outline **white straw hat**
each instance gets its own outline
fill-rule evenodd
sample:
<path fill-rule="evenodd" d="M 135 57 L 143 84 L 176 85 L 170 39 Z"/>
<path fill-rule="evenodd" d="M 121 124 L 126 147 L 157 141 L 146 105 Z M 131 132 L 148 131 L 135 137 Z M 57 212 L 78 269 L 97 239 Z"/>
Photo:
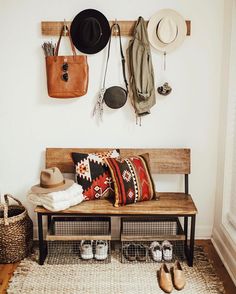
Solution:
<path fill-rule="evenodd" d="M 147 30 L 148 32 L 149 41 L 152 46 L 159 51 L 168 53 L 172 51 L 181 45 L 186 37 L 187 32 L 187 28 L 185 20 L 180 14 L 173 10 L 169 9 L 164 9 L 159 11 L 149 19 Z"/>

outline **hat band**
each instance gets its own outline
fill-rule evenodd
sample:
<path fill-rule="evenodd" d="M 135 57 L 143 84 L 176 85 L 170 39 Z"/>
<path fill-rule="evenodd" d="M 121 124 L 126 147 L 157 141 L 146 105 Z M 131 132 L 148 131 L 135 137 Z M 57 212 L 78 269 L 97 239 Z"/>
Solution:
<path fill-rule="evenodd" d="M 62 181 L 62 182 L 55 184 L 42 184 L 41 182 L 40 186 L 43 188 L 55 188 L 61 186 L 65 184 L 65 180 Z"/>

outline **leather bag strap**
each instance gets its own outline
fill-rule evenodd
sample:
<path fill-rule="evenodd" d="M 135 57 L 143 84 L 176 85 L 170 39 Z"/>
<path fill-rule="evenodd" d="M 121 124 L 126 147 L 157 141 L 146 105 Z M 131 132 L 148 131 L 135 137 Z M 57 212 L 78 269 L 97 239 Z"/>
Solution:
<path fill-rule="evenodd" d="M 118 31 L 119 41 L 120 46 L 120 50 L 122 66 L 123 77 L 127 92 L 128 94 L 128 83 L 126 78 L 125 65 L 125 58 L 123 52 L 121 38 L 120 27 L 118 23 L 116 23 L 111 26 L 111 31 L 116 27 Z M 106 62 L 105 71 L 103 82 L 103 89 L 105 89 L 106 75 L 107 75 L 108 63 L 110 55 L 110 51 L 111 43 L 112 33 L 109 40 L 108 49 L 107 58 Z"/>
<path fill-rule="evenodd" d="M 55 56 L 58 56 L 59 50 L 61 39 L 65 30 L 66 31 L 68 32 L 68 35 L 70 42 L 73 55 L 74 56 L 76 56 L 76 51 L 71 38 L 70 31 L 71 30 L 69 30 L 67 25 L 63 25 L 61 29 L 60 35 L 59 37 L 55 51 Z"/>

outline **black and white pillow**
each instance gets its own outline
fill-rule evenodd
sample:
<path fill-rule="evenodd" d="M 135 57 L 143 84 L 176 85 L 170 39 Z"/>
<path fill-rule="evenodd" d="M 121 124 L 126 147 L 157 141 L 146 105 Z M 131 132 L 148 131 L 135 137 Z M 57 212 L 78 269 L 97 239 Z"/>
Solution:
<path fill-rule="evenodd" d="M 83 194 L 87 200 L 91 200 L 109 198 L 110 196 L 114 196 L 114 187 L 110 171 L 104 159 L 107 158 L 118 158 L 120 155 L 117 150 L 111 150 L 111 151 L 92 153 L 72 153 L 72 158 L 75 165 L 75 170 L 76 182 L 83 187 Z"/>

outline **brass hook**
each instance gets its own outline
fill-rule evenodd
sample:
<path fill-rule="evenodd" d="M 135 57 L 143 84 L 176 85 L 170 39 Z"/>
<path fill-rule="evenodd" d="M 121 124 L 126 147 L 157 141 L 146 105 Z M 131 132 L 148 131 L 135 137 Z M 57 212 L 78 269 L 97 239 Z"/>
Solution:
<path fill-rule="evenodd" d="M 67 34 L 67 30 L 68 32 L 67 27 L 66 21 L 64 18 L 63 27 L 63 35 L 66 36 Z"/>
<path fill-rule="evenodd" d="M 118 24 L 117 19 L 115 19 L 114 26 L 114 32 L 115 36 L 118 36 L 118 32 L 119 32 L 118 28 Z"/>

